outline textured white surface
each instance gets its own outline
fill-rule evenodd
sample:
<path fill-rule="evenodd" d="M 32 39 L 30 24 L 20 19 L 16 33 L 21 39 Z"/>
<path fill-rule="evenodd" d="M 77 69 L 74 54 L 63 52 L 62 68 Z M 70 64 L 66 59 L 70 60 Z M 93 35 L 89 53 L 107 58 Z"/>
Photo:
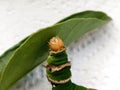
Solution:
<path fill-rule="evenodd" d="M 0 54 L 1 54 L 10 47 L 28 35 L 36 31 L 36 30 L 53 24 L 59 20 L 73 13 L 74 13 L 85 10 L 100 10 L 105 12 L 114 19 L 114 20 L 107 25 L 95 31 L 91 32 L 78 40 L 71 45 L 68 49 L 69 59 L 71 60 L 72 64 L 72 72 L 73 76 L 72 79 L 75 83 L 83 85 L 89 87 L 97 88 L 99 90 L 120 90 L 120 69 L 119 71 L 120 65 L 120 52 L 119 54 L 120 48 L 120 0 L 0 0 L 0 50 Z M 19 82 L 14 88 L 14 90 L 50 90 L 51 86 L 48 82 L 45 77 L 45 73 L 44 69 L 40 66 L 36 68 L 36 69 L 21 80 Z"/>

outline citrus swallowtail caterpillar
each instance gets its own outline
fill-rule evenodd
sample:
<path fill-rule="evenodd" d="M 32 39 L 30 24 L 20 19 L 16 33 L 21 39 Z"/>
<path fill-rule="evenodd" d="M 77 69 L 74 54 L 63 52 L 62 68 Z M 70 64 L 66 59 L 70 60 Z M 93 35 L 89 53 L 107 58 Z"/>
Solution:
<path fill-rule="evenodd" d="M 67 57 L 66 49 L 62 40 L 58 37 L 52 37 L 54 38 L 50 39 L 49 45 L 50 49 L 49 55 L 47 59 L 47 61 L 48 65 L 44 67 L 46 67 L 46 69 L 47 77 L 50 82 L 51 82 L 52 86 L 52 90 L 96 90 L 94 89 L 89 89 L 85 87 L 81 86 L 79 86 L 75 84 L 71 81 L 71 75 L 72 77 L 70 69 L 71 68 L 71 64 L 68 60 L 68 55 Z"/>

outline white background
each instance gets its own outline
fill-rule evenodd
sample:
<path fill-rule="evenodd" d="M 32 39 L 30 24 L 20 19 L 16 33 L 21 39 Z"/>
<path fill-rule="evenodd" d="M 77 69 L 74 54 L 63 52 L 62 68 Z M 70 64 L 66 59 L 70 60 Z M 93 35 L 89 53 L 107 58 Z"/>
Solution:
<path fill-rule="evenodd" d="M 89 87 L 95 88 L 99 90 L 120 90 L 120 36 L 120 0 L 0 0 L 0 54 L 1 54 L 10 47 L 25 37 L 41 28 L 52 25 L 53 24 L 63 18 L 74 13 L 86 10 L 98 10 L 106 12 L 109 16 L 111 16 L 113 20 L 108 24 L 90 33 L 79 39 L 73 43 L 69 46 L 67 51 L 69 56 L 69 60 L 71 60 L 72 64 L 72 75 L 73 73 L 72 79 L 75 83 Z M 29 74 L 23 79 L 19 81 L 17 85 L 15 85 L 14 90 L 50 90 L 51 86 L 46 79 L 45 74 L 45 72 L 41 65 L 34 70 L 34 71 Z"/>

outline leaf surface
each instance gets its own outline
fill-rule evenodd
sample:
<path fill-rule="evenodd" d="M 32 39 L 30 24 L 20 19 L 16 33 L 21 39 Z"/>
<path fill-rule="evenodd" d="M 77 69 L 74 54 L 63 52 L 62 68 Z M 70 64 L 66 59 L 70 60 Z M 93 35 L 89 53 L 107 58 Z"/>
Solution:
<path fill-rule="evenodd" d="M 77 13 L 66 18 L 60 21 L 54 25 L 46 28 L 41 29 L 34 33 L 30 35 L 19 43 L 4 53 L 0 58 L 0 90 L 8 90 L 13 84 L 24 76 L 34 68 L 40 64 L 44 61 L 45 61 L 48 55 L 49 48 L 48 47 L 48 40 L 54 36 L 58 36 L 63 39 L 64 42 L 67 47 L 71 42 L 72 42 L 82 36 L 87 32 L 95 29 L 105 24 L 111 20 L 111 18 L 104 13 L 103 12 L 93 11 L 85 11 L 83 12 Z"/>

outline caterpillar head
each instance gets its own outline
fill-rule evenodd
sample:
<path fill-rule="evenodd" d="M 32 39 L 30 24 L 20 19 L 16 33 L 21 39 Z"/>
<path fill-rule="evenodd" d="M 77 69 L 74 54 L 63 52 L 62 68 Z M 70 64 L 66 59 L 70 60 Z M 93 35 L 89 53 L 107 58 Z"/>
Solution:
<path fill-rule="evenodd" d="M 51 40 L 50 38 L 49 45 L 49 46 L 51 50 L 56 52 L 62 50 L 64 48 L 64 44 L 62 40 L 57 36 L 55 38 L 54 36 Z"/>

